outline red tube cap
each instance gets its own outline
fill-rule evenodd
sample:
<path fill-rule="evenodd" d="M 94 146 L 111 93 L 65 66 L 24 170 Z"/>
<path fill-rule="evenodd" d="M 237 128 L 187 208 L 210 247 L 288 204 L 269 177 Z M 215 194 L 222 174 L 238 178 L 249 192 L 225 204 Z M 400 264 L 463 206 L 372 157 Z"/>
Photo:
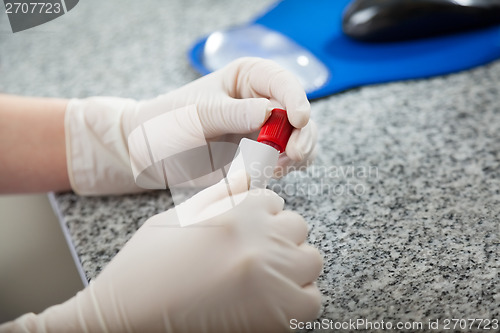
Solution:
<path fill-rule="evenodd" d="M 287 115 L 286 110 L 275 108 L 277 109 L 273 109 L 271 115 L 262 127 L 258 137 L 257 141 L 271 146 L 277 150 L 281 153 L 285 151 L 287 143 L 294 128 L 289 122 Z"/>

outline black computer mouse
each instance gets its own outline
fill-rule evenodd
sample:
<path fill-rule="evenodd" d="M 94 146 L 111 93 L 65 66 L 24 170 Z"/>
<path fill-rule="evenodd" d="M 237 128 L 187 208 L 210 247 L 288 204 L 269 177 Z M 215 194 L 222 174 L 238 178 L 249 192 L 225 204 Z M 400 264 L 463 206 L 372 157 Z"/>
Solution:
<path fill-rule="evenodd" d="M 354 0 L 347 7 L 343 15 L 342 27 L 345 34 L 358 40 L 370 42 L 390 42 L 417 39 L 488 27 L 493 25 L 500 24 L 500 0 Z"/>

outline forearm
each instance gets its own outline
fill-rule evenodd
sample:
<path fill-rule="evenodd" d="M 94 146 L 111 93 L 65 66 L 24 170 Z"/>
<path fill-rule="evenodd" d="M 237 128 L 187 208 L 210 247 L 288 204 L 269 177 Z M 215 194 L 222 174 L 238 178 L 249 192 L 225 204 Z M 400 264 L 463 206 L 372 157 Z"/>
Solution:
<path fill-rule="evenodd" d="M 66 160 L 64 121 L 65 112 L 68 101 L 61 99 L 37 98 L 30 98 L 0 94 L 0 193 L 11 193 L 44 192 L 53 190 L 58 191 L 71 189 L 67 171 Z"/>

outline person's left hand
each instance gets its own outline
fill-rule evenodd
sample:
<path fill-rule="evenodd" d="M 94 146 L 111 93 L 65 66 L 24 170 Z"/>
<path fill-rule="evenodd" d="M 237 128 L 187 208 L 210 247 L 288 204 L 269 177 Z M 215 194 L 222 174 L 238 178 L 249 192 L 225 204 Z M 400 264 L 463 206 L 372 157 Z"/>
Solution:
<path fill-rule="evenodd" d="M 139 102 L 115 98 L 99 97 L 70 101 L 66 118 L 71 185 L 79 194 L 91 194 L 124 193 L 138 190 L 134 183 L 131 170 L 125 166 L 124 153 L 132 149 L 132 165 L 136 175 L 159 160 L 199 146 L 202 141 L 223 141 L 236 143 L 241 136 L 253 137 L 269 116 L 272 109 L 276 107 L 286 108 L 290 123 L 295 127 L 285 151 L 280 157 L 278 164 L 286 172 L 289 166 L 302 166 L 314 159 L 316 140 L 316 126 L 310 119 L 310 106 L 303 88 L 293 75 L 272 61 L 258 58 L 241 58 L 221 69 L 173 91 L 153 99 Z M 156 173 L 151 174 L 148 183 L 165 189 L 164 178 L 160 168 L 152 168 Z M 219 158 L 231 160 L 236 150 L 236 144 L 233 149 L 227 149 Z M 131 133 L 133 147 L 129 146 Z M 185 164 L 186 170 L 194 166 Z"/>

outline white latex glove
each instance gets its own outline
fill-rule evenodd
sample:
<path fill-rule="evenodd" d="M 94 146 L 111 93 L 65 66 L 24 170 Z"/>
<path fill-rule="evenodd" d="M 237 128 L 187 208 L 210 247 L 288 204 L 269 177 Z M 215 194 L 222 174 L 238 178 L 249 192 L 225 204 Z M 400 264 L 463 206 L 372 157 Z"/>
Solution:
<path fill-rule="evenodd" d="M 149 121 L 149 125 L 155 127 L 153 138 L 149 138 L 148 144 L 159 148 L 156 155 L 145 150 L 146 142 L 136 147 L 139 151 L 132 163 L 137 168 L 146 167 L 153 157 L 168 157 L 200 145 L 200 141 L 215 140 L 234 142 L 234 150 L 226 149 L 226 155 L 216 157 L 228 161 L 234 156 L 236 145 L 242 136 L 254 137 L 275 106 L 287 109 L 290 122 L 295 127 L 285 152 L 280 158 L 278 166 L 302 166 L 315 156 L 316 128 L 313 122 L 309 120 L 310 106 L 304 91 L 295 77 L 272 61 L 258 58 L 241 58 L 231 63 L 224 68 L 199 79 L 171 92 L 151 100 L 138 102 L 134 100 L 109 97 L 96 97 L 79 100 L 71 100 L 68 106 L 65 120 L 68 168 L 71 184 L 75 192 L 83 195 L 128 193 L 144 190 L 135 184 L 130 164 L 127 139 L 134 129 L 139 128 Z M 161 183 L 156 188 L 165 188 L 165 183 L 161 170 L 154 170 L 156 174 L 148 175 L 150 184 Z M 187 170 L 192 166 L 184 166 Z"/>
<path fill-rule="evenodd" d="M 38 315 L 28 314 L 0 327 L 0 332 L 186 332 L 275 332 L 288 331 L 290 320 L 306 321 L 316 319 L 320 308 L 320 294 L 314 283 L 321 270 L 322 260 L 317 250 L 306 244 L 307 226 L 302 216 L 290 211 L 283 211 L 284 200 L 270 190 L 255 190 L 240 193 L 233 197 L 226 197 L 226 184 L 219 183 L 187 202 L 200 214 L 212 215 L 220 207 L 226 207 L 229 199 L 236 199 L 236 207 L 212 218 L 188 227 L 178 227 L 174 209 L 149 219 L 103 271 L 87 288 L 65 303 L 50 308 Z M 235 193 L 249 187 L 247 180 L 231 187 Z M 211 199 L 223 198 L 210 204 Z M 203 209 L 199 204 L 209 204 Z"/>

